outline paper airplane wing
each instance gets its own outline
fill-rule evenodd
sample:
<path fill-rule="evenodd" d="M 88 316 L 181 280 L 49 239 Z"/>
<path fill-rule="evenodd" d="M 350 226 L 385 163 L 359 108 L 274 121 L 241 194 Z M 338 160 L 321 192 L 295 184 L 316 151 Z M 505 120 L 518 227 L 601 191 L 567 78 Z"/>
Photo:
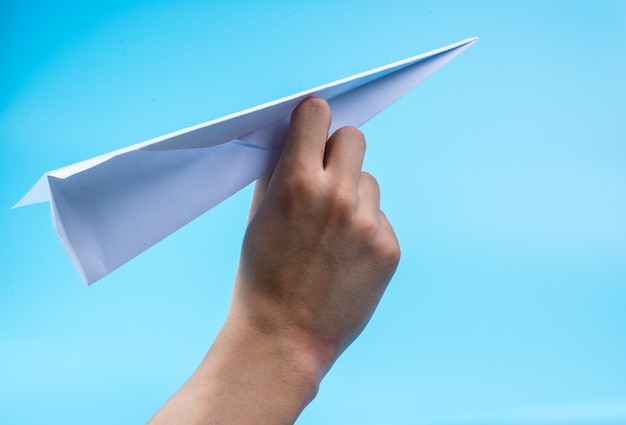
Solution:
<path fill-rule="evenodd" d="M 46 173 L 15 207 L 50 200 L 55 230 L 84 281 L 89 285 L 117 268 L 258 178 L 268 173 L 277 163 L 287 132 L 291 112 L 305 97 L 314 96 L 326 99 L 331 106 L 333 119 L 330 132 L 347 125 L 358 127 L 386 108 L 475 42 L 473 38 L 249 109 L 172 133 L 56 170 Z"/>

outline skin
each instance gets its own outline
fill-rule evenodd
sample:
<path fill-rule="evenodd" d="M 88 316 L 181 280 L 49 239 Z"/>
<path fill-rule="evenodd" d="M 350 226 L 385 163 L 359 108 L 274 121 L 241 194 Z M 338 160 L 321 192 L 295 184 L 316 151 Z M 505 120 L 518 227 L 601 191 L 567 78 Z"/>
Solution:
<path fill-rule="evenodd" d="M 271 425 L 293 424 L 300 413 L 317 393 L 321 380 L 339 356 L 361 332 L 371 317 L 399 262 L 400 250 L 393 229 L 380 209 L 380 194 L 377 182 L 370 174 L 361 171 L 365 148 L 365 139 L 360 131 L 351 127 L 341 128 L 328 138 L 332 111 L 323 99 L 307 98 L 294 110 L 284 150 L 273 175 L 259 180 L 256 185 L 229 312 L 225 324 L 197 370 L 178 392 L 155 415 L 148 424 L 252 424 Z"/>

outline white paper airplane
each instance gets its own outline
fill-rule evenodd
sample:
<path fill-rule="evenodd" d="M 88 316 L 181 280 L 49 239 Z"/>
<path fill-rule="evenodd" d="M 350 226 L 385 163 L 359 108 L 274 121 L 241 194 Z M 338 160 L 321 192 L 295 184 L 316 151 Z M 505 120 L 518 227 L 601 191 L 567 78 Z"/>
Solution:
<path fill-rule="evenodd" d="M 326 99 L 330 105 L 333 117 L 330 133 L 343 126 L 360 126 L 393 103 L 475 42 L 475 37 L 457 43 L 226 116 L 46 173 L 14 207 L 49 201 L 55 230 L 84 281 L 90 284 L 103 277 L 255 180 L 271 171 L 277 162 L 285 139 L 292 110 L 306 97 L 315 96 Z"/>

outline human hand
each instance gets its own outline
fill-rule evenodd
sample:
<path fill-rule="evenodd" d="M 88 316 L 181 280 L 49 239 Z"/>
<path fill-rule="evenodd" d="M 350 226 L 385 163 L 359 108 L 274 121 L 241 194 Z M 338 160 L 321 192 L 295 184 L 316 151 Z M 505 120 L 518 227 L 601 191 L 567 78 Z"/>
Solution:
<path fill-rule="evenodd" d="M 309 98 L 302 102 L 293 113 L 286 145 L 273 176 L 257 183 L 247 231 L 244 242 L 229 319 L 243 323 L 263 334 L 286 338 L 307 356 L 320 380 L 340 354 L 358 335 L 367 324 L 398 264 L 400 252 L 394 231 L 379 207 L 380 196 L 377 181 L 369 174 L 361 171 L 365 148 L 365 140 L 360 130 L 348 127 L 340 129 L 328 138 L 331 116 L 329 105 L 323 99 Z"/>

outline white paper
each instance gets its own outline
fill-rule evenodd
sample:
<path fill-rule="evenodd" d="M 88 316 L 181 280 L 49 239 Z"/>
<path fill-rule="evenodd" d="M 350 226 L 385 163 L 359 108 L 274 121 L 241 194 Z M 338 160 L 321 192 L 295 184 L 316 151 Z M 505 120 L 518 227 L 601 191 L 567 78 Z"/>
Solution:
<path fill-rule="evenodd" d="M 292 110 L 306 97 L 315 96 L 326 99 L 330 104 L 333 118 L 330 132 L 347 125 L 358 127 L 393 103 L 475 42 L 475 37 L 454 44 L 223 117 L 46 173 L 15 206 L 50 201 L 55 230 L 83 280 L 89 285 L 106 275 L 258 178 L 272 170 L 278 160 L 285 139 Z"/>

